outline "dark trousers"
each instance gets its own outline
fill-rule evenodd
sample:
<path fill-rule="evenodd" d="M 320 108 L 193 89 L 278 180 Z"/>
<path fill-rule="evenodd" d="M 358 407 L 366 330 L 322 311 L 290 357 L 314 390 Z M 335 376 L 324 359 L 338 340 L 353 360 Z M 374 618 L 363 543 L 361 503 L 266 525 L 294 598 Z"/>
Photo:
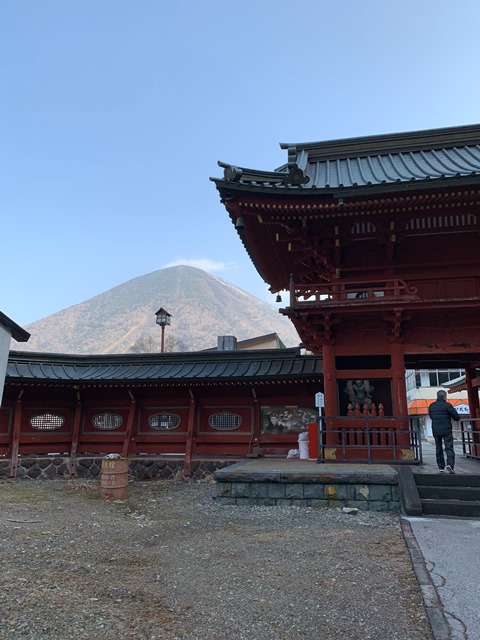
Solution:
<path fill-rule="evenodd" d="M 447 463 L 450 467 L 454 468 L 455 460 L 455 456 L 453 442 L 453 434 L 447 435 L 434 435 L 434 437 L 436 448 L 436 459 L 439 469 L 445 469 L 445 461 L 443 448 L 442 443 L 444 444 L 447 459 Z"/>

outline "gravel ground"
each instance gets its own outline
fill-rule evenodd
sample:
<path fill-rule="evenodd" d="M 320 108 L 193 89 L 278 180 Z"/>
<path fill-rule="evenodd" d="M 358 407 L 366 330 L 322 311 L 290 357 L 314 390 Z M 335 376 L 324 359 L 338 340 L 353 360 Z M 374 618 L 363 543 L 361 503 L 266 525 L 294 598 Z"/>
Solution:
<path fill-rule="evenodd" d="M 0 482 L 0 538 L 2 542 L 0 581 L 0 638 L 18 638 L 68 640 L 97 639 L 244 640 L 369 640 L 433 640 L 423 604 L 397 518 L 394 514 L 362 512 L 352 516 L 335 509 L 321 510 L 292 507 L 250 507 L 220 506 L 215 503 L 213 483 L 171 482 L 131 483 L 128 501 L 103 501 L 98 484 L 79 481 L 37 481 L 17 480 Z"/>

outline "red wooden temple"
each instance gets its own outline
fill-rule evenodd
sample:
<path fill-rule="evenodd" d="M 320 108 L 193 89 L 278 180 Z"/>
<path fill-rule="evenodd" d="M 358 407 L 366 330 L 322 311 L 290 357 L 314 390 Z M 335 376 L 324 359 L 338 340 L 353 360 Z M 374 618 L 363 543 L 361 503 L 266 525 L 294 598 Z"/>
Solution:
<path fill-rule="evenodd" d="M 224 205 L 256 269 L 274 293 L 286 291 L 286 305 L 280 312 L 290 318 L 308 350 L 323 357 L 325 404 L 324 460 L 345 460 L 368 457 L 406 461 L 414 456 L 407 412 L 405 368 L 465 368 L 471 416 L 479 417 L 477 366 L 480 362 L 480 254 L 479 250 L 480 212 L 480 125 L 451 128 L 310 143 L 280 145 L 287 153 L 287 162 L 274 171 L 254 170 L 223 163 L 224 177 L 213 178 Z"/>
<path fill-rule="evenodd" d="M 98 355 L 82 355 L 10 352 L 0 417 L 0 474 L 16 477 L 18 465 L 29 457 L 56 457 L 61 466 L 66 459 L 69 474 L 75 474 L 81 461 L 111 453 L 146 462 L 160 456 L 179 459 L 185 475 L 189 475 L 193 462 L 210 458 L 218 460 L 264 455 L 287 455 L 288 450 L 298 446 L 298 436 L 319 415 L 313 399 L 322 386 L 322 362 L 320 357 L 303 354 L 300 348 L 271 348 L 236 351 L 210 350 L 199 352 Z"/>

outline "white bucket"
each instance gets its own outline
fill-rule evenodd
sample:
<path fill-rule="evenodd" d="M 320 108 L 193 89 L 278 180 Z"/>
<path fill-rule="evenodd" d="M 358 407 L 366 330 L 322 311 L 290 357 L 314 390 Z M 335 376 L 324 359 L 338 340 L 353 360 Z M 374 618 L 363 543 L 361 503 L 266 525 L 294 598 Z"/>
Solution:
<path fill-rule="evenodd" d="M 304 432 L 299 434 L 298 439 L 299 451 L 299 455 L 300 459 L 309 459 L 309 447 L 308 432 Z"/>

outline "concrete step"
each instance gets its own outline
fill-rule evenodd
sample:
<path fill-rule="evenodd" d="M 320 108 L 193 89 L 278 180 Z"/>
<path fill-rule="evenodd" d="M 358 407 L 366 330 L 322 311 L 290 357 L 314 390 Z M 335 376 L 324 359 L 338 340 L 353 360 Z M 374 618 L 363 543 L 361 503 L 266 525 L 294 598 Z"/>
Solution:
<path fill-rule="evenodd" d="M 466 501 L 476 501 L 480 502 L 480 487 L 463 486 L 429 485 L 417 485 L 419 495 L 422 501 L 425 499 L 449 500 Z"/>
<path fill-rule="evenodd" d="M 423 515 L 437 515 L 461 517 L 475 518 L 480 517 L 480 501 L 449 500 L 433 499 L 422 499 L 421 502 Z"/>
<path fill-rule="evenodd" d="M 414 478 L 417 486 L 447 486 L 470 487 L 480 487 L 480 475 L 468 474 L 459 474 L 437 473 L 433 474 L 413 473 Z"/>
<path fill-rule="evenodd" d="M 417 511 L 421 511 L 422 515 L 437 515 L 475 518 L 480 516 L 480 475 L 475 474 L 422 473 L 412 472 L 418 499 L 418 504 L 410 495 L 410 502 Z M 411 491 L 412 497 L 415 492 Z"/>

